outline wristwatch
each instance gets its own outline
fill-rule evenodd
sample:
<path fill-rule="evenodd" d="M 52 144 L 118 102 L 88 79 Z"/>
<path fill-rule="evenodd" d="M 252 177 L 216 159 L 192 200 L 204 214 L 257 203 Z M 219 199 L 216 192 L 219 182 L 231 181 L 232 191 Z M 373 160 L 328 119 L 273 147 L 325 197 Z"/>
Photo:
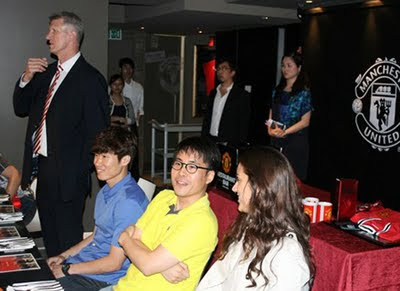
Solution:
<path fill-rule="evenodd" d="M 64 263 L 61 268 L 62 271 L 65 276 L 69 276 L 70 275 L 68 271 L 69 271 L 70 267 L 70 264 L 68 263 Z"/>

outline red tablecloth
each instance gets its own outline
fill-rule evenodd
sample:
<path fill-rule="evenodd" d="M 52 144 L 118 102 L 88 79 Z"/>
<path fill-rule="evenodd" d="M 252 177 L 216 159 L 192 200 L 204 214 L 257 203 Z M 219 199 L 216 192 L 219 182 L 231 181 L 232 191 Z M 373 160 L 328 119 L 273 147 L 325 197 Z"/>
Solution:
<path fill-rule="evenodd" d="M 366 290 L 396 291 L 400 290 L 400 247 L 384 248 L 345 232 L 323 222 L 311 225 L 311 245 L 316 267 L 316 274 L 312 291 L 328 291 L 333 290 L 337 291 Z"/>

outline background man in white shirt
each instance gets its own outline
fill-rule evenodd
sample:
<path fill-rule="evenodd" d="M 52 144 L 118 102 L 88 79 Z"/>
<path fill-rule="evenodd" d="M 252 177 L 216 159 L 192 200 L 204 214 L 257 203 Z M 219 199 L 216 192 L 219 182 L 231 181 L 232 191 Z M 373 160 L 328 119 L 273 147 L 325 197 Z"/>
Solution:
<path fill-rule="evenodd" d="M 144 91 L 142 85 L 134 80 L 135 65 L 132 59 L 126 57 L 119 60 L 119 66 L 121 70 L 121 74 L 124 79 L 125 83 L 123 91 L 123 95 L 131 100 L 134 108 L 136 120 L 136 124 L 139 125 L 140 121 L 140 117 L 144 115 L 143 106 Z"/>
<path fill-rule="evenodd" d="M 135 64 L 133 60 L 128 57 L 124 57 L 119 60 L 119 66 L 121 70 L 121 74 L 125 82 L 123 90 L 123 95 L 131 100 L 134 109 L 135 117 L 135 122 L 131 126 L 132 131 L 137 135 L 138 141 L 140 141 L 139 133 L 138 128 L 141 121 L 140 120 L 144 114 L 143 107 L 144 97 L 144 93 L 143 86 L 139 83 L 134 80 Z M 130 170 L 132 175 L 137 181 L 140 176 L 139 165 L 139 142 L 138 143 L 137 152 L 133 161 L 132 161 Z"/>

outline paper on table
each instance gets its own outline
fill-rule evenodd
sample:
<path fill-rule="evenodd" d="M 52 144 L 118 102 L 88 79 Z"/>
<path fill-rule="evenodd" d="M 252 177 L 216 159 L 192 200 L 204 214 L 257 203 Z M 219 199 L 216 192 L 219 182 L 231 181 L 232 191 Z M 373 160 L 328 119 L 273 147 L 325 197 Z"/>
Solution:
<path fill-rule="evenodd" d="M 16 238 L 20 238 L 20 235 L 18 231 L 15 226 L 2 226 L 4 227 L 0 227 L 0 242 L 11 239 Z"/>
<path fill-rule="evenodd" d="M 5 202 L 9 201 L 10 197 L 9 198 L 9 194 L 0 194 L 0 202 Z"/>
<path fill-rule="evenodd" d="M 0 224 L 3 223 L 8 223 L 12 222 L 21 221 L 23 219 L 23 215 L 22 212 L 16 212 L 12 213 L 0 213 Z"/>
<path fill-rule="evenodd" d="M 40 267 L 37 262 L 36 260 L 31 253 L 24 253 L 22 254 L 12 254 L 8 255 L 0 256 L 0 273 L 12 272 L 21 271 L 35 270 L 40 269 Z"/>
<path fill-rule="evenodd" d="M 13 205 L 0 205 L 0 213 L 15 213 L 15 210 Z"/>
<path fill-rule="evenodd" d="M 0 251 L 7 252 L 14 251 L 12 252 L 19 251 L 20 251 L 33 248 L 35 245 L 34 241 L 32 239 L 24 238 L 19 238 L 21 239 L 17 239 L 6 241 L 0 242 Z"/>
<path fill-rule="evenodd" d="M 15 283 L 11 286 L 7 286 L 7 291 L 38 291 L 42 290 L 53 291 L 64 290 L 58 281 L 54 280 L 47 280 L 45 281 L 36 281 L 20 283 Z"/>

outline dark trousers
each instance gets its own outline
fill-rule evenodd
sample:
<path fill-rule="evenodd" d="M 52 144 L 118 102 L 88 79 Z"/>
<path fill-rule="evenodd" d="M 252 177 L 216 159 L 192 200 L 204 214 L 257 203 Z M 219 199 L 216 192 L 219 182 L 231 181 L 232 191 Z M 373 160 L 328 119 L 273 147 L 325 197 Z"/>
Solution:
<path fill-rule="evenodd" d="M 25 195 L 20 198 L 21 202 L 21 211 L 23 214 L 24 215 L 23 220 L 24 224 L 27 225 L 31 222 L 35 215 L 36 211 L 37 208 L 35 199 L 33 198 L 32 194 L 27 194 L 29 195 Z"/>
<path fill-rule="evenodd" d="M 271 138 L 272 146 L 279 150 L 286 156 L 290 163 L 297 177 L 304 182 L 306 181 L 307 177 L 308 166 L 309 154 L 309 148 L 307 130 L 304 130 L 295 134 L 291 134 L 283 139 L 275 138 Z"/>
<path fill-rule="evenodd" d="M 91 291 L 100 290 L 101 288 L 109 286 L 110 284 L 83 276 L 79 275 L 69 275 L 71 276 L 66 276 L 58 279 L 58 280 L 62 286 L 65 291 Z"/>
<path fill-rule="evenodd" d="M 43 239 L 48 257 L 57 255 L 81 241 L 83 236 L 83 229 L 82 218 L 86 193 L 81 193 L 78 195 L 74 195 L 74 199 L 67 201 L 63 201 L 60 194 L 58 182 L 59 179 L 67 179 L 70 177 L 60 177 L 56 170 L 55 161 L 53 158 L 47 158 L 41 157 L 39 160 L 38 185 L 37 192 L 37 203 L 41 225 Z"/>

